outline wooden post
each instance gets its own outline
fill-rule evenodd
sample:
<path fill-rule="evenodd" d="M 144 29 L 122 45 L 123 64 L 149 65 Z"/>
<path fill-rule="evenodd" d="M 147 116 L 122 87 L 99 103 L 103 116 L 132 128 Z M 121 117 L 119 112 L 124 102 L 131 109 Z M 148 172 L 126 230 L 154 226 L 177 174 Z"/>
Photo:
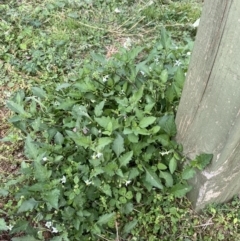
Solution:
<path fill-rule="evenodd" d="M 193 189 L 188 196 L 197 210 L 202 209 L 206 204 L 214 202 L 224 202 L 229 200 L 236 194 L 240 193 L 240 0 L 205 0 L 203 11 L 194 47 L 186 80 L 177 114 L 176 121 L 178 133 L 177 136 L 177 141 L 183 144 L 184 152 L 188 157 L 192 159 L 197 155 L 203 153 L 214 154 L 212 162 L 206 169 L 198 173 L 191 181 Z"/>

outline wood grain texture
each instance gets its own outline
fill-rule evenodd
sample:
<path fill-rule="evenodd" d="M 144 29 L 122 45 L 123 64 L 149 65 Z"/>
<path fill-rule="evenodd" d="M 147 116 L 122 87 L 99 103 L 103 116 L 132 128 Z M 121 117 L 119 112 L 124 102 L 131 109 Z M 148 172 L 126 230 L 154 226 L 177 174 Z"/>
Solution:
<path fill-rule="evenodd" d="M 183 144 L 185 154 L 192 159 L 197 155 L 203 153 L 214 153 L 214 158 L 211 165 L 202 172 L 197 174 L 194 180 L 191 181 L 194 187 L 189 196 L 198 210 L 205 206 L 207 203 L 216 202 L 223 202 L 229 200 L 235 194 L 240 193 L 240 67 L 240 1 L 236 0 L 206 0 L 204 6 L 202 15 L 191 60 L 178 111 L 176 121 L 178 132 L 177 137 L 177 141 Z"/>

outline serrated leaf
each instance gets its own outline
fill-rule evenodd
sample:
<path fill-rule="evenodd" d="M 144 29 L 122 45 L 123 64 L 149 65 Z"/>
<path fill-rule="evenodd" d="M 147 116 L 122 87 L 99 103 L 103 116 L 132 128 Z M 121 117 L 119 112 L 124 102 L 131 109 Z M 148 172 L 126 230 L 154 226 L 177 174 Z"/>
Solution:
<path fill-rule="evenodd" d="M 171 189 L 170 192 L 170 193 L 174 194 L 175 197 L 180 198 L 184 197 L 192 188 L 191 186 L 187 185 L 179 184 L 174 185 Z"/>
<path fill-rule="evenodd" d="M 36 96 L 40 98 L 44 98 L 48 95 L 47 94 L 42 88 L 38 87 L 31 87 L 32 92 L 34 96 Z"/>
<path fill-rule="evenodd" d="M 98 141 L 97 149 L 101 150 L 102 149 L 109 144 L 112 143 L 113 139 L 109 137 L 101 137 L 103 138 L 99 138 Z"/>
<path fill-rule="evenodd" d="M 205 154 L 202 154 L 196 157 L 197 165 L 197 167 L 201 170 L 202 170 L 208 165 L 209 165 L 213 157 L 213 154 L 209 154 L 203 153 Z"/>
<path fill-rule="evenodd" d="M 112 149 L 113 147 L 113 150 L 117 156 L 118 157 L 119 157 L 121 153 L 125 151 L 124 145 L 124 141 L 123 137 L 119 134 L 117 134 L 117 136 L 114 141 L 113 144 Z"/>
<path fill-rule="evenodd" d="M 145 128 L 154 123 L 156 119 L 156 117 L 150 116 L 148 117 L 143 117 L 143 120 L 142 118 L 139 124 L 139 125 L 141 128 Z"/>
<path fill-rule="evenodd" d="M 165 96 L 168 102 L 173 103 L 173 101 L 177 96 L 176 90 L 175 89 L 173 85 L 174 84 L 170 85 L 167 89 L 165 93 Z"/>
<path fill-rule="evenodd" d="M 95 117 L 94 120 L 102 127 L 106 130 L 107 130 L 107 127 L 110 122 L 111 122 L 111 119 L 112 118 L 103 116 L 100 118 Z"/>
<path fill-rule="evenodd" d="M 123 232 L 126 234 L 130 233 L 133 228 L 137 225 L 138 221 L 138 219 L 137 221 L 136 219 L 124 225 Z"/>
<path fill-rule="evenodd" d="M 153 186 L 159 188 L 159 189 L 163 189 L 163 186 L 160 179 L 159 178 L 152 170 L 145 168 L 146 174 L 146 181 Z"/>
<path fill-rule="evenodd" d="M 164 179 L 166 184 L 166 187 L 172 187 L 173 185 L 173 179 L 172 175 L 168 172 L 165 172 L 161 171 L 160 173 L 160 177 Z"/>
<path fill-rule="evenodd" d="M 172 136 L 176 135 L 177 130 L 176 127 L 175 120 L 173 115 L 166 115 L 162 117 L 159 120 L 159 124 L 162 129 L 170 136 Z"/>
<path fill-rule="evenodd" d="M 34 171 L 35 177 L 39 182 L 43 182 L 48 181 L 52 173 L 52 171 L 47 169 L 47 167 L 43 166 L 40 162 L 36 162 L 35 160 L 34 165 Z"/>
<path fill-rule="evenodd" d="M 1 231 L 5 231 L 8 230 L 7 224 L 6 223 L 4 219 L 2 218 L 0 218 L 0 229 Z"/>
<path fill-rule="evenodd" d="M 32 210 L 37 206 L 38 202 L 33 198 L 31 198 L 31 199 L 23 201 L 23 202 L 19 208 L 17 212 L 18 213 L 30 211 Z"/>
<path fill-rule="evenodd" d="M 88 136 L 84 136 L 79 134 L 80 133 L 75 133 L 71 131 L 66 130 L 67 135 L 71 138 L 73 139 L 76 144 L 85 148 L 89 147 L 90 146 L 92 142 L 90 138 L 92 137 Z"/>
<path fill-rule="evenodd" d="M 64 141 L 64 136 L 59 132 L 58 131 L 54 137 L 54 140 L 55 144 L 60 145 L 62 145 Z"/>
<path fill-rule="evenodd" d="M 119 157 L 119 159 L 120 167 L 124 166 L 128 166 L 127 165 L 130 161 L 131 160 L 133 155 L 133 151 L 130 151 L 126 153 Z"/>
<path fill-rule="evenodd" d="M 25 117 L 30 117 L 31 115 L 24 110 L 23 106 L 22 106 L 19 104 L 12 101 L 7 101 L 6 104 L 8 108 L 14 112 L 19 114 Z"/>
<path fill-rule="evenodd" d="M 43 197 L 45 201 L 53 207 L 53 208 L 58 209 L 58 204 L 60 193 L 61 192 L 57 189 L 55 189 L 44 193 Z"/>
<path fill-rule="evenodd" d="M 169 169 L 171 174 L 173 174 L 175 171 L 177 167 L 177 160 L 173 157 L 172 157 L 169 163 Z"/>
<path fill-rule="evenodd" d="M 115 217 L 115 212 L 114 212 L 112 213 L 111 213 L 100 216 L 97 222 L 97 223 L 101 225 L 104 224 L 108 223 L 109 221 Z"/>
<path fill-rule="evenodd" d="M 36 239 L 32 236 L 26 235 L 28 236 L 17 237 L 10 239 L 13 241 L 38 241 L 40 240 Z"/>
<path fill-rule="evenodd" d="M 187 180 L 193 177 L 196 173 L 196 172 L 192 167 L 188 167 L 184 169 L 181 175 L 182 175 L 182 179 Z"/>
<path fill-rule="evenodd" d="M 160 80 L 164 83 L 166 83 L 168 79 L 168 73 L 167 69 L 165 69 L 161 72 L 160 76 Z"/>
<path fill-rule="evenodd" d="M 94 110 L 94 114 L 97 116 L 101 116 L 103 112 L 103 108 L 105 103 L 105 101 L 101 101 L 98 105 L 95 106 Z"/>
<path fill-rule="evenodd" d="M 29 159 L 33 159 L 33 160 L 37 158 L 38 154 L 38 149 L 36 145 L 35 145 L 33 140 L 30 135 L 28 135 L 25 142 L 25 154 Z"/>

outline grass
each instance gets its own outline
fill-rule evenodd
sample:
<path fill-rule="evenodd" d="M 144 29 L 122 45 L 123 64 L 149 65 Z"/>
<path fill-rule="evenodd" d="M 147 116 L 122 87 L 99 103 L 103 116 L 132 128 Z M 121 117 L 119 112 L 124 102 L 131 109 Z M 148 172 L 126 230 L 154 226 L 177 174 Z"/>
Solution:
<path fill-rule="evenodd" d="M 23 89 L 27 91 L 33 86 L 38 85 L 51 86 L 51 83 L 63 83 L 67 80 L 75 81 L 78 69 L 82 67 L 84 63 L 88 62 L 93 51 L 108 58 L 114 55 L 123 46 L 142 46 L 149 48 L 154 45 L 159 37 L 161 28 L 165 27 L 170 33 L 177 46 L 180 43 L 186 46 L 191 45 L 197 31 L 190 26 L 200 15 L 202 6 L 193 0 L 179 1 L 174 1 L 170 4 L 164 4 L 160 1 L 143 1 L 139 0 L 125 1 L 103 1 L 99 0 L 95 1 L 54 0 L 32 1 L 25 0 L 21 1 L 3 1 L 0 5 L 0 118 L 0 139 L 11 133 L 11 142 L 0 142 L 0 174 L 1 182 L 4 183 L 8 180 L 13 180 L 22 161 L 26 158 L 23 153 L 23 147 L 21 135 L 7 121 L 11 114 L 5 106 L 6 101 L 17 89 Z M 187 199 L 175 199 L 171 196 L 161 197 L 156 196 L 154 199 L 155 205 L 147 210 L 143 207 L 138 207 L 139 217 L 142 223 L 141 230 L 137 229 L 124 240 L 139 240 L 139 234 L 143 240 L 183 240 L 187 241 L 202 240 L 240 240 L 239 228 L 240 220 L 239 211 L 240 203 L 237 196 L 229 204 L 208 206 L 201 214 L 195 213 Z M 0 201 L 0 214 L 8 221 L 8 215 L 13 211 L 11 207 L 12 201 L 3 197 Z M 11 232 L 4 231 L 0 236 L 0 240 L 11 240 Z M 160 225 L 162 229 L 161 239 L 156 239 Z M 121 240 L 118 236 L 118 231 L 116 226 L 116 240 Z M 108 240 L 100 235 L 99 240 Z"/>

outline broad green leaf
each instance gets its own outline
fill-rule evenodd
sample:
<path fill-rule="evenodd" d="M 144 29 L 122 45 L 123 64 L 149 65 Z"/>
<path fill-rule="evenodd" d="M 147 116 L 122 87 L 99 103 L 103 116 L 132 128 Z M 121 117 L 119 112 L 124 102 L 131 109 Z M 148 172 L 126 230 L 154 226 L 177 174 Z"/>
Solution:
<path fill-rule="evenodd" d="M 97 149 L 101 150 L 102 149 L 109 144 L 112 143 L 113 139 L 109 137 L 102 137 L 98 139 Z"/>
<path fill-rule="evenodd" d="M 165 172 L 161 171 L 160 173 L 160 177 L 164 179 L 166 184 L 166 187 L 172 187 L 173 185 L 173 179 L 172 175 L 168 172 Z"/>
<path fill-rule="evenodd" d="M 168 102 L 173 103 L 174 100 L 177 96 L 176 90 L 175 89 L 173 85 L 174 84 L 170 85 L 167 89 L 165 93 L 165 96 Z"/>
<path fill-rule="evenodd" d="M 42 88 L 38 87 L 31 87 L 31 88 L 33 95 L 43 99 L 47 96 L 47 94 Z"/>
<path fill-rule="evenodd" d="M 159 124 L 162 129 L 170 136 L 175 136 L 177 131 L 175 122 L 174 117 L 173 115 L 165 115 L 159 119 Z"/>
<path fill-rule="evenodd" d="M 117 156 L 118 157 L 119 157 L 121 153 L 125 151 L 124 145 L 124 141 L 123 137 L 119 134 L 117 134 L 117 136 L 114 141 L 113 144 L 112 149 L 113 147 L 113 150 Z"/>
<path fill-rule="evenodd" d="M 38 205 L 38 202 L 33 198 L 31 198 L 31 199 L 23 201 L 23 202 L 19 208 L 17 212 L 18 213 L 24 212 L 31 211 Z"/>
<path fill-rule="evenodd" d="M 140 174 L 137 168 L 131 168 L 129 172 L 129 174 L 128 179 L 131 180 L 135 178 Z"/>
<path fill-rule="evenodd" d="M 0 231 L 4 231 L 8 230 L 7 224 L 6 223 L 4 219 L 2 218 L 0 218 Z"/>
<path fill-rule="evenodd" d="M 159 189 L 163 189 L 163 186 L 160 179 L 159 178 L 152 170 L 145 168 L 146 174 L 146 181 L 153 186 L 159 188 Z"/>
<path fill-rule="evenodd" d="M 136 199 L 137 203 L 141 203 L 140 202 L 142 198 L 142 194 L 139 192 L 137 192 L 136 195 Z"/>
<path fill-rule="evenodd" d="M 164 83 L 166 83 L 168 79 L 168 73 L 167 69 L 165 69 L 161 72 L 160 76 L 160 80 Z"/>
<path fill-rule="evenodd" d="M 35 159 L 37 158 L 38 154 L 38 149 L 36 145 L 35 145 L 33 140 L 30 135 L 28 135 L 25 142 L 25 155 L 30 159 L 36 160 Z"/>
<path fill-rule="evenodd" d="M 95 117 L 94 120 L 102 127 L 106 130 L 107 130 L 107 127 L 110 122 L 111 122 L 111 119 L 112 118 L 103 116 L 100 118 Z"/>
<path fill-rule="evenodd" d="M 46 201 L 48 205 L 50 204 L 53 208 L 58 209 L 58 204 L 60 193 L 61 192 L 57 189 L 56 189 L 43 193 L 43 197 L 45 201 Z"/>
<path fill-rule="evenodd" d="M 29 225 L 29 222 L 25 220 L 19 219 L 14 226 L 12 231 L 15 233 L 19 233 L 23 231 L 23 232 L 26 231 Z"/>
<path fill-rule="evenodd" d="M 47 169 L 47 167 L 43 166 L 40 162 L 36 162 L 35 160 L 34 165 L 34 169 L 35 177 L 39 182 L 43 182 L 48 181 L 52 173 L 52 171 Z"/>
<path fill-rule="evenodd" d="M 116 212 L 114 212 L 100 216 L 97 222 L 97 223 L 101 225 L 104 224 L 108 223 L 108 222 L 114 218 L 116 214 L 114 213 Z"/>
<path fill-rule="evenodd" d="M 184 84 L 185 78 L 185 76 L 183 72 L 181 67 L 178 67 L 176 73 L 175 71 L 174 79 L 176 82 L 177 86 L 181 89 L 182 89 Z"/>
<path fill-rule="evenodd" d="M 150 116 L 148 117 L 142 117 L 144 118 L 140 121 L 139 125 L 141 128 L 145 128 L 154 123 L 156 119 L 156 117 Z"/>
<path fill-rule="evenodd" d="M 129 100 L 131 104 L 132 102 L 132 104 L 137 102 L 143 97 L 143 93 L 144 87 L 143 85 L 137 90 L 139 91 L 134 92 L 132 96 L 132 98 L 131 96 Z"/>
<path fill-rule="evenodd" d="M 175 171 L 177 167 L 177 160 L 173 157 L 172 157 L 169 163 L 169 169 L 171 174 L 173 174 Z"/>
<path fill-rule="evenodd" d="M 105 103 L 105 101 L 101 101 L 98 105 L 95 106 L 94 111 L 95 116 L 101 116 L 103 112 L 103 108 Z"/>
<path fill-rule="evenodd" d="M 110 185 L 106 184 L 104 184 L 101 189 L 103 193 L 104 193 L 108 196 L 112 197 L 112 193 Z"/>
<path fill-rule="evenodd" d="M 158 165 L 157 166 L 159 170 L 166 170 L 167 168 L 167 166 L 166 165 L 162 163 L 158 163 Z"/>
<path fill-rule="evenodd" d="M 128 134 L 127 137 L 130 142 L 134 143 L 138 143 L 139 139 L 140 138 L 136 135 L 132 133 L 130 134 Z"/>
<path fill-rule="evenodd" d="M 85 148 L 85 149 L 89 147 L 92 143 L 91 139 L 90 138 L 92 137 L 88 136 L 84 136 L 79 134 L 80 133 L 75 133 L 71 131 L 66 130 L 67 135 L 71 138 L 73 139 L 76 144 Z"/>
<path fill-rule="evenodd" d="M 186 184 L 186 185 L 178 183 L 178 184 L 175 185 L 171 188 L 170 193 L 174 194 L 176 196 L 174 197 L 180 198 L 184 197 L 192 188 L 192 187 Z"/>
<path fill-rule="evenodd" d="M 132 221 L 125 224 L 123 230 L 123 231 L 125 234 L 130 233 L 133 228 L 137 225 L 138 221 L 138 219 L 137 221 L 136 219 Z"/>
<path fill-rule="evenodd" d="M 61 110 L 65 110 L 70 111 L 76 103 L 76 101 L 74 100 L 67 99 L 67 100 L 65 99 L 64 101 L 59 104 L 56 108 L 56 109 Z"/>
<path fill-rule="evenodd" d="M 154 126 L 154 127 L 149 130 L 149 131 L 152 135 L 155 134 L 160 131 L 161 127 L 160 129 L 160 126 Z"/>
<path fill-rule="evenodd" d="M 164 147 L 168 147 L 170 143 L 169 135 L 163 134 L 162 134 L 158 136 L 157 139 Z"/>
<path fill-rule="evenodd" d="M 131 160 L 133 155 L 133 151 L 130 151 L 126 153 L 119 157 L 119 159 L 120 167 L 124 166 L 128 166 L 127 165 L 130 161 Z"/>
<path fill-rule="evenodd" d="M 152 109 L 155 105 L 157 103 L 154 103 L 156 102 L 145 105 L 144 109 L 144 113 L 150 114 L 150 113 Z"/>
<path fill-rule="evenodd" d="M 58 131 L 54 137 L 54 140 L 55 144 L 60 145 L 62 145 L 64 141 L 64 136 L 59 132 Z"/>
<path fill-rule="evenodd" d="M 201 170 L 203 170 L 206 166 L 210 164 L 213 157 L 213 154 L 209 154 L 203 153 L 205 154 L 202 154 L 198 156 L 197 156 L 195 160 L 197 161 L 197 167 Z"/>
<path fill-rule="evenodd" d="M 15 237 L 10 240 L 15 241 L 39 241 L 39 239 L 36 239 L 32 236 L 26 235 L 28 236 L 16 237 Z"/>
<path fill-rule="evenodd" d="M 188 167 L 184 169 L 181 175 L 182 175 L 182 179 L 187 180 L 193 177 L 196 173 L 196 172 L 192 167 Z"/>
<path fill-rule="evenodd" d="M 31 114 L 26 112 L 23 107 L 24 106 L 22 106 L 19 104 L 12 101 L 7 101 L 6 104 L 8 108 L 14 112 L 19 114 L 23 116 L 29 118 L 27 117 L 31 117 Z"/>

